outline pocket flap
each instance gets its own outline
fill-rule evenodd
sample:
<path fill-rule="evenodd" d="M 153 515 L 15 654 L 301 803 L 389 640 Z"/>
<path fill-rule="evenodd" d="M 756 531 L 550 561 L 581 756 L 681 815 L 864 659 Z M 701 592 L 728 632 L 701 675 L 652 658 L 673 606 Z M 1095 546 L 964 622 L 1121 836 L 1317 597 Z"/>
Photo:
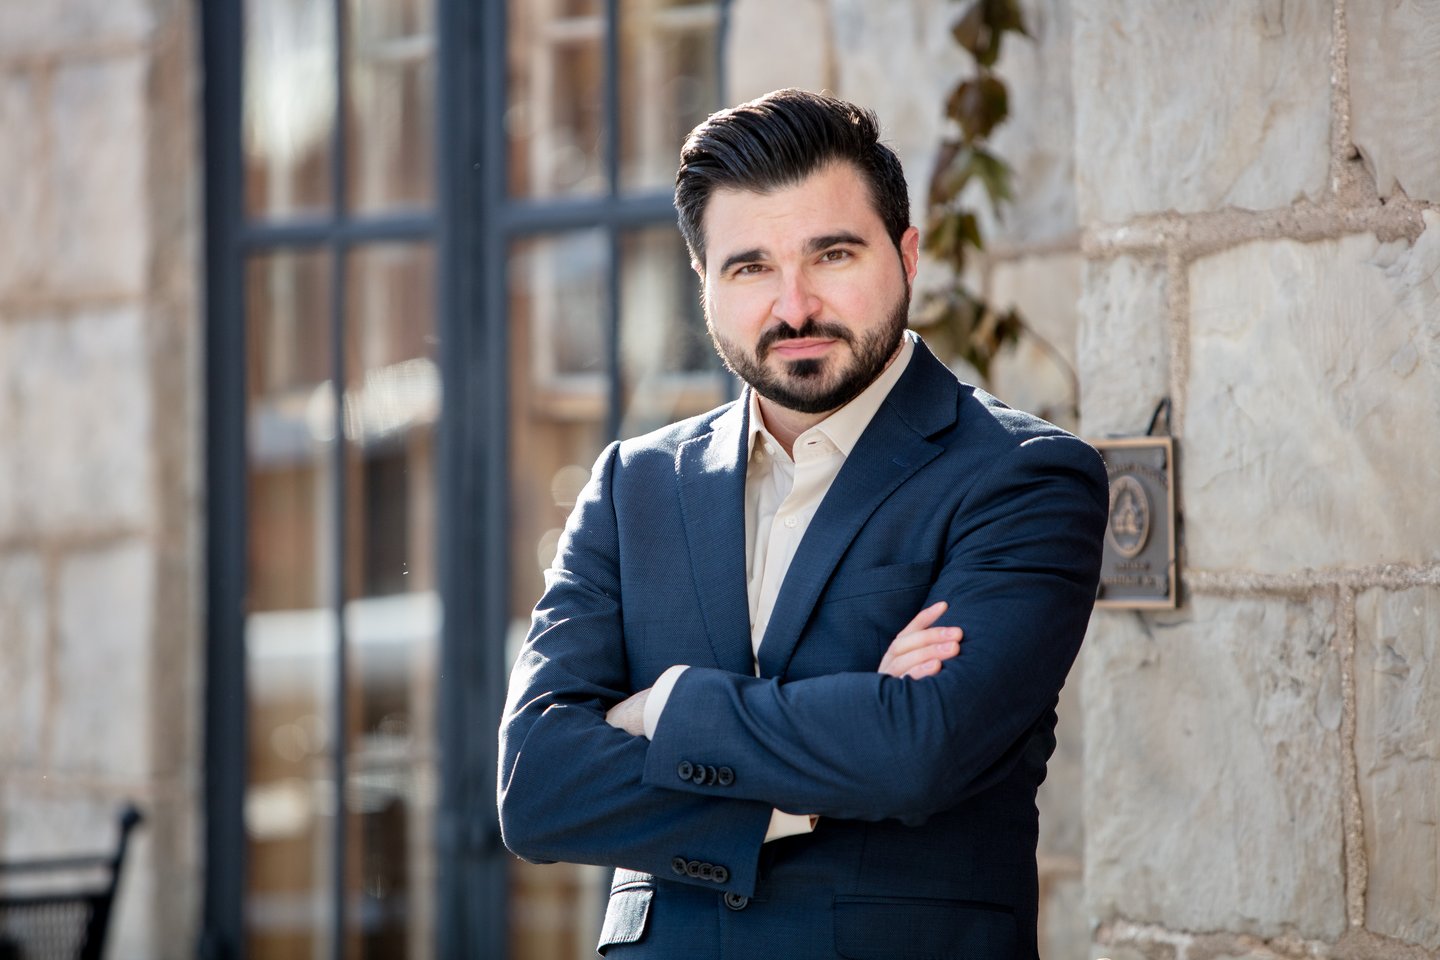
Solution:
<path fill-rule="evenodd" d="M 1014 914 L 1005 906 L 974 901 L 871 897 L 837 897 L 834 903 L 834 930 L 836 950 L 842 956 L 851 960 L 1004 960 L 1015 957 L 1018 943 Z"/>
<path fill-rule="evenodd" d="M 650 905 L 654 895 L 653 877 L 641 874 L 646 880 L 630 880 L 622 884 L 618 882 L 612 887 L 596 952 L 603 956 L 609 946 L 638 941 L 645 932 Z"/>

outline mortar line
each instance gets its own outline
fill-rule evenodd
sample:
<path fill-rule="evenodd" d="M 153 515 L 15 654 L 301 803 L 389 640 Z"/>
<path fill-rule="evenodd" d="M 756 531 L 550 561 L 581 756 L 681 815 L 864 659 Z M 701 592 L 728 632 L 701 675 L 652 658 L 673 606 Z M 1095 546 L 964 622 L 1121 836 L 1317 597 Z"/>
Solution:
<path fill-rule="evenodd" d="M 1336 600 L 1339 622 L 1336 638 L 1341 670 L 1342 713 L 1340 731 L 1343 810 L 1343 858 L 1348 929 L 1364 928 L 1368 877 L 1368 862 L 1365 847 L 1364 819 L 1360 796 L 1356 736 L 1357 719 L 1355 662 L 1357 647 L 1356 591 L 1346 584 L 1336 587 Z"/>
<path fill-rule="evenodd" d="M 1287 574 L 1262 574 L 1240 571 L 1210 570 L 1189 568 L 1186 572 L 1186 582 L 1192 592 L 1216 596 L 1276 595 L 1290 596 L 1301 595 L 1317 590 L 1343 586 L 1355 590 L 1375 588 L 1398 589 L 1421 586 L 1440 586 L 1440 565 L 1381 564 L 1358 568 L 1309 569 Z"/>

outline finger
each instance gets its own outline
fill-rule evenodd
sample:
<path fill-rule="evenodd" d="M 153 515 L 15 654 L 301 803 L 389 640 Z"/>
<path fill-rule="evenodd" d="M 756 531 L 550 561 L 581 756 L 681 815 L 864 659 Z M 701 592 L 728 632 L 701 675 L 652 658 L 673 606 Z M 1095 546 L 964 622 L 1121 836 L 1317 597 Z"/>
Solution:
<path fill-rule="evenodd" d="M 909 654 L 933 644 L 956 642 L 962 639 L 963 633 L 959 627 L 930 627 L 896 637 L 882 658 L 880 672 L 893 672 L 889 670 L 890 664 L 895 658 Z"/>
<path fill-rule="evenodd" d="M 916 645 L 905 651 L 894 655 L 883 662 L 879 672 L 898 677 L 907 675 L 915 668 L 930 661 L 940 662 L 959 654 L 959 640 L 935 637 L 933 642 Z M 947 633 L 953 631 L 958 633 L 955 628 L 943 628 Z"/>
<path fill-rule="evenodd" d="M 948 602 L 941 600 L 923 609 L 905 626 L 898 632 L 897 637 L 914 631 L 924 629 L 932 625 L 944 612 L 948 607 Z"/>
<path fill-rule="evenodd" d="M 932 659 L 924 662 L 908 671 L 904 676 L 917 680 L 932 676 L 940 671 L 942 665 L 940 660 L 936 659 Z"/>

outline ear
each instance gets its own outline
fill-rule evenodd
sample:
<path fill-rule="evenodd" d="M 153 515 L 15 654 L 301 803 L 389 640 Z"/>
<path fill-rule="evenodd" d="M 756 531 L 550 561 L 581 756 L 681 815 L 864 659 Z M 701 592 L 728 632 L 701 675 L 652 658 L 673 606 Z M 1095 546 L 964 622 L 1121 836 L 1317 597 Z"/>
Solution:
<path fill-rule="evenodd" d="M 918 228 L 912 225 L 902 236 L 899 246 L 902 263 L 908 283 L 913 283 L 918 270 L 920 234 Z"/>

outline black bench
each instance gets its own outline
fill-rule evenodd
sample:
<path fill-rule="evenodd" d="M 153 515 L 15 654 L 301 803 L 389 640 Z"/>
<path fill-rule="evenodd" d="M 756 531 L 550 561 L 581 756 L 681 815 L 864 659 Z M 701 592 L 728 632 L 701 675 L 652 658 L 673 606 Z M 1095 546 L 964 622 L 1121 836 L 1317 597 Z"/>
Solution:
<path fill-rule="evenodd" d="M 0 863 L 0 956 L 0 960 L 101 960 L 110 918 L 130 832 L 142 819 L 140 812 L 133 806 L 124 807 L 119 816 L 119 838 L 113 855 L 59 857 Z"/>

